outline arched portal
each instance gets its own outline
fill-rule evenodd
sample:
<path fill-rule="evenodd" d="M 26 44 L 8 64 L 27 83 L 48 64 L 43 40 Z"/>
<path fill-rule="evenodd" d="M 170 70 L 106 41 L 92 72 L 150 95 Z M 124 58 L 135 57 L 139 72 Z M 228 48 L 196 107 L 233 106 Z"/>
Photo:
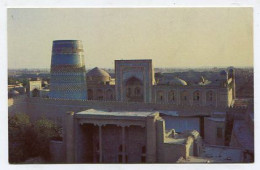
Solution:
<path fill-rule="evenodd" d="M 35 88 L 32 92 L 32 97 L 40 97 L 40 91 L 39 90 Z"/>
<path fill-rule="evenodd" d="M 98 89 L 96 92 L 96 96 L 97 100 L 103 100 L 104 98 L 103 94 L 103 90 L 102 89 Z"/>
<path fill-rule="evenodd" d="M 164 92 L 165 91 L 160 90 L 158 91 L 157 92 L 156 97 L 157 95 L 156 101 L 160 103 L 165 101 Z"/>
<path fill-rule="evenodd" d="M 197 89 L 193 94 L 193 101 L 197 101 L 198 103 L 200 100 L 200 93 Z"/>
<path fill-rule="evenodd" d="M 211 89 L 210 91 L 207 91 L 206 94 L 206 104 L 211 105 L 213 105 L 216 101 L 216 96 L 215 91 L 214 93 Z"/>
<path fill-rule="evenodd" d="M 181 102 L 182 105 L 186 105 L 189 104 L 189 93 L 185 90 L 183 91 L 182 91 L 180 96 Z"/>
<path fill-rule="evenodd" d="M 143 92 L 143 84 L 139 79 L 135 77 L 132 77 L 128 79 L 125 84 L 125 90 L 126 100 L 128 101 L 139 102 L 143 102 L 144 100 L 143 95 L 144 97 Z"/>
<path fill-rule="evenodd" d="M 106 100 L 113 100 L 113 93 L 111 89 L 107 89 L 109 90 L 106 90 Z"/>
<path fill-rule="evenodd" d="M 172 89 L 168 94 L 168 102 L 174 102 L 175 100 L 175 93 Z"/>

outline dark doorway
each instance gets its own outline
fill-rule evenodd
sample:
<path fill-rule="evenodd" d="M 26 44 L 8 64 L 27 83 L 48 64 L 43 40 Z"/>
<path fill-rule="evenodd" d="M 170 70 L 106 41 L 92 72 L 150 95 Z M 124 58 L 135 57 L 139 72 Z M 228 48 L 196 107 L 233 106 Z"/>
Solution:
<path fill-rule="evenodd" d="M 133 77 L 129 78 L 126 82 L 125 91 L 126 89 L 126 99 L 127 101 L 138 102 L 143 102 L 144 100 L 143 88 L 143 84 L 139 79 L 135 77 Z"/>
<path fill-rule="evenodd" d="M 35 88 L 32 92 L 32 97 L 40 97 L 40 91 L 39 90 Z"/>

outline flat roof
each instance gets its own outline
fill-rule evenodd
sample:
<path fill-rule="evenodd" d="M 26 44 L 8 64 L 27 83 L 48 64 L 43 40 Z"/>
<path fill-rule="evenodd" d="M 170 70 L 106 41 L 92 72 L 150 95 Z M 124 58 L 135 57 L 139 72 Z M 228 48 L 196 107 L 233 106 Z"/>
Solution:
<path fill-rule="evenodd" d="M 228 147 L 211 146 L 207 146 L 204 148 L 204 152 L 203 152 L 201 157 L 203 157 L 207 159 L 211 162 L 240 162 L 242 161 L 243 151 L 241 149 Z"/>
<path fill-rule="evenodd" d="M 165 138 L 164 142 L 170 144 L 184 144 L 185 143 L 187 138 L 181 137 L 183 138 Z"/>
<path fill-rule="evenodd" d="M 86 115 L 93 116 L 107 116 L 124 117 L 146 117 L 155 113 L 158 113 L 154 111 L 109 111 L 101 110 L 89 109 L 87 110 L 76 113 L 76 115 L 84 115 L 88 116 Z"/>
<path fill-rule="evenodd" d="M 216 146 L 207 146 L 203 148 L 203 152 L 200 157 L 191 156 L 187 159 L 183 159 L 178 162 L 180 163 L 237 163 L 242 162 L 243 152 L 241 149 L 235 148 L 226 147 Z"/>

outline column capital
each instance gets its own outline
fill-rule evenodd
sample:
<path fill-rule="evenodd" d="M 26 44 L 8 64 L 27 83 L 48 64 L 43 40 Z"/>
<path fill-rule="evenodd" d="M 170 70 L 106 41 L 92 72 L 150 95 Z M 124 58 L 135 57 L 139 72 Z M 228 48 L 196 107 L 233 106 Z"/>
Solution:
<path fill-rule="evenodd" d="M 100 127 L 105 126 L 107 125 L 103 123 L 102 123 L 95 123 L 93 124 Z"/>

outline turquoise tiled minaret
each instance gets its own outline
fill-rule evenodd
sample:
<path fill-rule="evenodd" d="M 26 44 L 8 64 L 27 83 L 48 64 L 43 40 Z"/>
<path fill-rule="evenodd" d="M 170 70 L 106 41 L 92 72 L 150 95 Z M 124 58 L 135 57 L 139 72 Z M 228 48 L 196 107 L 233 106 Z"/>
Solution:
<path fill-rule="evenodd" d="M 82 42 L 78 40 L 57 40 L 53 42 L 52 53 L 51 68 L 50 91 L 49 98 L 66 99 L 78 99 L 83 100 L 87 99 L 86 80 L 86 76 L 85 78 L 86 73 L 84 59 L 84 53 L 83 49 Z"/>

